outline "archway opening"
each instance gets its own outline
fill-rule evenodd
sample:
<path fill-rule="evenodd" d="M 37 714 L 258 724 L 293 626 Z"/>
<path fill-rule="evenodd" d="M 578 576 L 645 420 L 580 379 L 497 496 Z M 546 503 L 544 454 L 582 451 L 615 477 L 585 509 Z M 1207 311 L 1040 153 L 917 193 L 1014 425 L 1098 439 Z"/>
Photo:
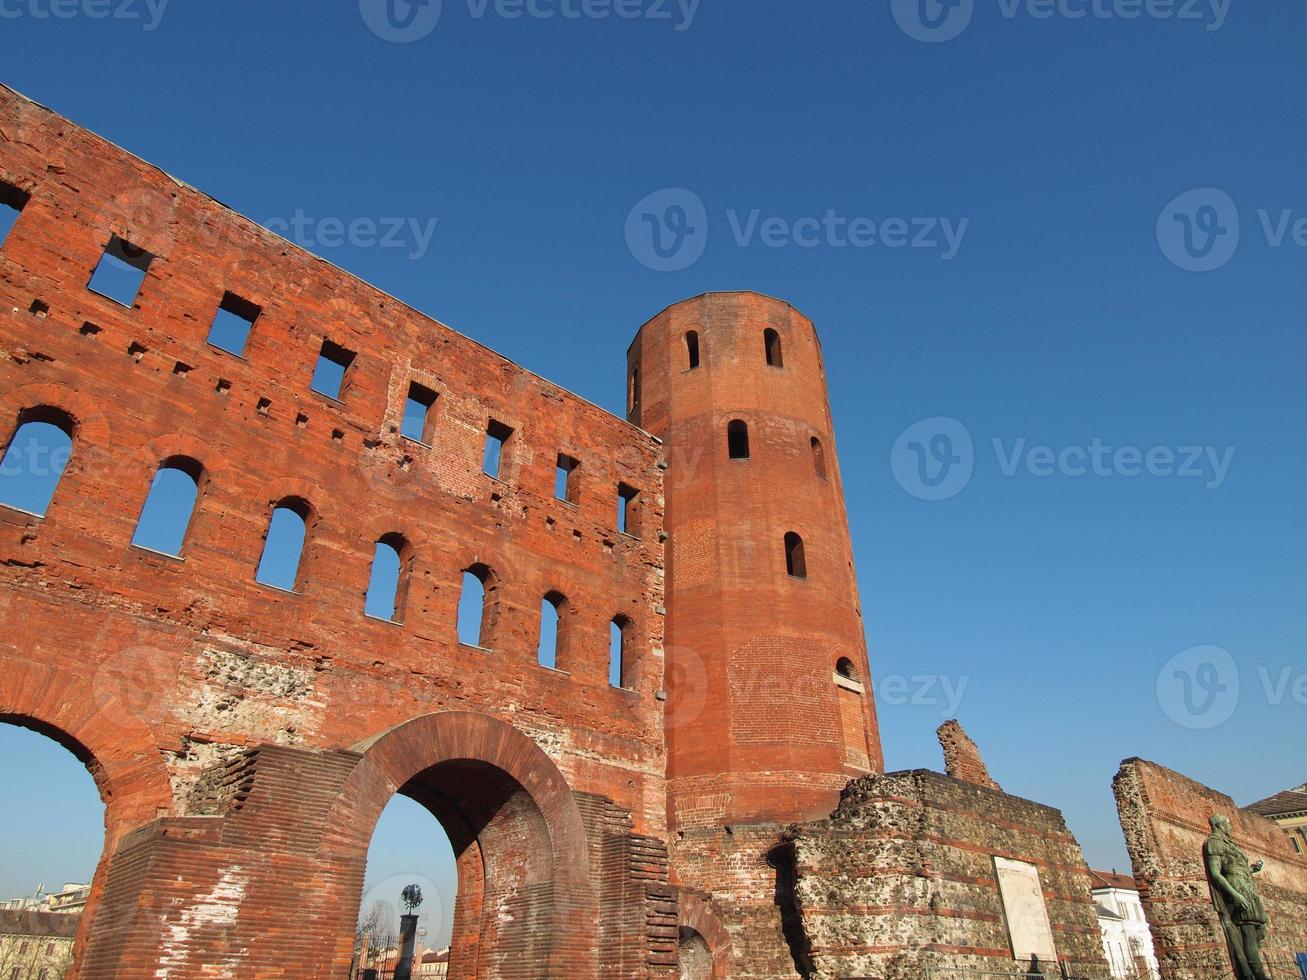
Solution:
<path fill-rule="evenodd" d="M 439 763 L 418 774 L 397 791 L 378 822 L 370 848 L 356 944 L 355 979 L 369 980 L 368 969 L 377 969 L 376 980 L 391 980 L 406 953 L 402 928 L 402 888 L 419 883 L 424 899 L 411 930 L 417 930 L 411 976 L 419 978 L 423 957 L 438 965 L 444 957 L 448 978 L 546 976 L 555 935 L 552 848 L 545 818 L 527 790 L 504 770 L 480 760 L 458 759 Z"/>
<path fill-rule="evenodd" d="M 679 932 L 679 963 L 681 980 L 712 980 L 713 976 L 712 953 L 704 937 L 694 929 L 686 926 L 681 926 Z"/>
<path fill-rule="evenodd" d="M 18 976 L 59 980 L 72 968 L 75 943 L 105 844 L 105 805 L 89 769 L 96 764 L 87 751 L 57 731 L 26 718 L 0 715 L 0 916 L 24 934 L 0 940 L 0 977 Z"/>

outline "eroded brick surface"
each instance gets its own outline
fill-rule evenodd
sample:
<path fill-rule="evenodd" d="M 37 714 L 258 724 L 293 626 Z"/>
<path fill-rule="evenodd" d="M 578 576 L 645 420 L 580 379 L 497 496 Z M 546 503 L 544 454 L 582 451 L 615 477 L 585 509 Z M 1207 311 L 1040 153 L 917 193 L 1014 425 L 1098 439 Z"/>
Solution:
<path fill-rule="evenodd" d="M 1307 949 L 1307 857 L 1295 853 L 1288 837 L 1274 822 L 1238 807 L 1230 797 L 1155 763 L 1133 758 L 1124 762 L 1114 782 L 1117 804 L 1163 980 L 1202 980 L 1229 975 L 1232 968 L 1206 877 L 1202 849 L 1210 831 L 1209 818 L 1217 813 L 1230 819 L 1233 839 L 1252 861 L 1265 861 L 1265 868 L 1256 878 L 1270 921 L 1265 948 L 1273 977 L 1293 977 L 1294 955 Z"/>

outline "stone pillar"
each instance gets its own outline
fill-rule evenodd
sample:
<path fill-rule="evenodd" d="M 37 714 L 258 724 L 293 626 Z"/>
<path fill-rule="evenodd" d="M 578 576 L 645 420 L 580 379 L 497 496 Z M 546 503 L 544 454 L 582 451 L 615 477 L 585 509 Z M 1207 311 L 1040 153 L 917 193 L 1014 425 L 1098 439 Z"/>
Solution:
<path fill-rule="evenodd" d="M 416 914 L 411 913 L 401 916 L 399 955 L 393 980 L 411 980 L 415 949 L 418 918 Z"/>

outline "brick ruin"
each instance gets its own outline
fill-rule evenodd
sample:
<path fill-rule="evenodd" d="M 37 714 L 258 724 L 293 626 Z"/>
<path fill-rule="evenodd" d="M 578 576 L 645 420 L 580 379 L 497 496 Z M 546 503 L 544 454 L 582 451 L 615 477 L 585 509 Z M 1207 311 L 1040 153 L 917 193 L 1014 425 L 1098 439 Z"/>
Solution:
<path fill-rule="evenodd" d="M 1237 805 L 1228 796 L 1162 766 L 1140 759 L 1125 760 L 1113 782 L 1120 818 L 1154 942 L 1162 980 L 1205 980 L 1229 975 L 1231 968 L 1226 943 L 1210 894 L 1203 862 L 1203 843 L 1210 834 L 1209 817 L 1222 814 L 1230 820 L 1233 839 L 1251 860 L 1266 864 L 1256 879 L 1270 922 L 1264 949 L 1268 969 L 1277 980 L 1296 980 L 1301 974 L 1294 958 L 1307 950 L 1307 856 L 1297 853 L 1289 838 L 1277 824 Z"/>
<path fill-rule="evenodd" d="M 161 171 L 9 90 L 0 88 L 0 195 L 21 214 L 0 248 L 0 401 L 9 445 L 28 422 L 53 424 L 71 440 L 71 455 L 42 513 L 0 507 L 0 720 L 48 734 L 91 770 L 106 806 L 105 845 L 77 942 L 77 980 L 226 977 L 344 978 L 350 969 L 369 843 L 381 811 L 396 792 L 423 804 L 451 838 L 459 871 L 450 977 L 920 977 L 925 966 L 1020 970 L 1012 903 L 1000 888 L 1004 861 L 1028 871 L 1055 960 L 1074 976 L 1106 977 L 1083 856 L 1058 811 L 1002 793 L 960 725 L 941 729 L 947 772 L 885 773 L 820 345 L 812 323 L 786 303 L 753 293 L 713 293 L 672 306 L 639 329 L 627 355 L 627 419 L 616 418 L 270 233 Z M 163 469 L 191 479 L 197 500 L 176 554 L 132 544 L 152 483 Z M 287 509 L 302 519 L 305 543 L 289 589 L 260 584 L 255 575 L 273 517 Z M 143 273 L 135 298 L 122 304 L 87 287 L 105 254 Z M 398 568 L 392 616 L 364 614 L 372 564 L 388 548 Z M 479 642 L 459 643 L 455 619 L 467 575 L 485 590 Z M 219 309 L 251 324 L 239 351 L 208 342 Z M 557 663 L 537 661 L 544 602 L 557 612 Z M 310 390 L 320 357 L 342 371 L 335 397 Z M 416 397 L 427 413 L 420 439 L 404 432 L 405 404 Z M 609 684 L 609 630 L 620 630 L 621 683 Z M 495 476 L 482 468 L 487 440 L 500 445 Z"/>

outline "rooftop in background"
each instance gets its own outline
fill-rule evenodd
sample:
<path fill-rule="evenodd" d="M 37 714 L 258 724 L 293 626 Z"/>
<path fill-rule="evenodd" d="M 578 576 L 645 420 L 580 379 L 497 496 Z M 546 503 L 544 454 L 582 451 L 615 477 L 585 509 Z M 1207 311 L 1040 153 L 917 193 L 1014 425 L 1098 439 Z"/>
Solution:
<path fill-rule="evenodd" d="M 1091 890 L 1108 889 L 1121 889 L 1133 891 L 1138 891 L 1138 885 L 1133 875 L 1120 874 L 1115 871 L 1107 872 L 1090 869 L 1089 873 L 1091 878 Z"/>
<path fill-rule="evenodd" d="M 1253 813 L 1270 818 L 1282 817 L 1307 813 L 1307 783 L 1279 793 L 1250 805 L 1244 809 Z"/>

